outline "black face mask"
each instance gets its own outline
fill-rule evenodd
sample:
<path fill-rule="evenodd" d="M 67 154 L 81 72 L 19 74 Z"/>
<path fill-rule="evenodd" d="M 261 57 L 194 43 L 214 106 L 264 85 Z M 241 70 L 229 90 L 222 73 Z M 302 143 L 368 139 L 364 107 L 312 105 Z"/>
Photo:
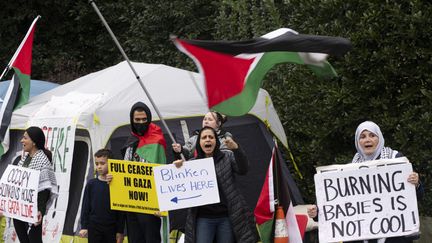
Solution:
<path fill-rule="evenodd" d="M 141 136 L 145 134 L 148 129 L 149 125 L 148 123 L 134 123 L 133 125 L 135 129 L 135 130 L 138 134 L 139 135 Z"/>

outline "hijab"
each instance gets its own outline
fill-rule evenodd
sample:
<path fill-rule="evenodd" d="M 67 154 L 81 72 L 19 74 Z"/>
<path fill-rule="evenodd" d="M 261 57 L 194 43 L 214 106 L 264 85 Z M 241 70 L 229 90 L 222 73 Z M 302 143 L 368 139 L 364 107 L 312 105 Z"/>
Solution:
<path fill-rule="evenodd" d="M 378 125 L 375 123 L 371 121 L 365 121 L 358 126 L 356 130 L 355 137 L 355 146 L 357 150 L 357 154 L 353 157 L 353 162 L 360 162 L 369 160 L 373 160 L 377 159 L 380 155 L 384 147 L 384 138 L 380 129 Z M 377 147 L 373 154 L 369 155 L 366 155 L 359 144 L 360 138 L 361 133 L 366 130 L 370 132 L 374 133 L 378 138 L 379 139 Z"/>

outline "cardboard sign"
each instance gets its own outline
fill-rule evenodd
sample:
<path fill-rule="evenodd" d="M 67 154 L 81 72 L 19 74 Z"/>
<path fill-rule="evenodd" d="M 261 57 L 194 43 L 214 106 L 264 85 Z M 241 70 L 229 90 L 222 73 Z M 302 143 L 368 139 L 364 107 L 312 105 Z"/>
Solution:
<path fill-rule="evenodd" d="M 76 125 L 72 117 L 57 117 L 53 115 L 53 116 L 34 117 L 29 122 L 29 126 L 38 126 L 43 130 L 46 140 L 46 148 L 52 152 L 52 160 L 53 168 L 55 172 L 58 189 L 58 196 L 55 200 L 52 205 L 47 211 L 43 219 L 43 242 L 59 242 L 61 238 L 63 229 L 65 225 L 66 213 L 69 202 L 69 191 L 71 179 L 72 164 L 75 138 Z M 70 116 L 71 116 L 75 113 L 70 110 L 68 110 Z M 60 108 L 64 106 L 56 106 Z"/>
<path fill-rule="evenodd" d="M 110 184 L 110 195 L 111 209 L 123 211 L 153 214 L 160 211 L 155 186 L 153 171 L 160 164 L 154 164 L 148 163 L 117 160 L 109 160 L 108 161 L 108 173 L 113 175 L 113 179 Z M 166 216 L 168 212 L 161 212 L 161 215 Z"/>
<path fill-rule="evenodd" d="M 173 164 L 157 167 L 154 169 L 155 173 L 155 178 L 157 189 L 157 193 L 159 200 L 159 205 L 161 210 L 172 210 L 216 203 L 220 202 L 218 188 L 213 158 L 206 158 L 183 162 L 183 167 L 177 168 Z"/>
<path fill-rule="evenodd" d="M 359 240 L 375 239 L 406 235 L 418 232 L 419 228 L 419 219 L 415 186 L 406 181 L 413 168 L 410 163 L 392 160 L 392 163 L 373 162 L 346 165 L 346 171 L 342 166 L 336 171 L 333 166 L 319 168 L 321 173 L 315 175 L 315 184 L 319 217 L 319 242 L 333 242 Z M 356 166 L 360 168 L 354 170 Z"/>
<path fill-rule="evenodd" d="M 37 200 L 39 179 L 40 171 L 17 166 L 12 165 L 8 165 L 0 180 L 0 208 L 5 216 L 21 220 L 26 222 L 33 223 L 37 222 L 37 215 L 38 211 Z"/>

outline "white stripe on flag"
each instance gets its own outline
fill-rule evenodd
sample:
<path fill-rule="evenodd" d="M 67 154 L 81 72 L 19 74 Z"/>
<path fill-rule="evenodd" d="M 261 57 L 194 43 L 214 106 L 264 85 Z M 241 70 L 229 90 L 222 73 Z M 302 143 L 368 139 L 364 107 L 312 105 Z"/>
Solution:
<path fill-rule="evenodd" d="M 270 206 L 269 204 L 270 210 L 270 212 L 275 212 L 275 205 L 274 188 L 273 169 L 274 158 L 275 154 L 275 148 L 273 148 L 272 156 L 271 159 L 268 171 L 268 180 L 269 200 Z"/>
<path fill-rule="evenodd" d="M 11 80 L 5 97 L 0 110 L 0 139 L 2 143 L 5 141 L 5 137 L 11 120 L 12 114 L 17 98 L 18 95 L 19 81 L 16 75 L 14 73 L 12 80 Z M 4 150 L 7 151 L 7 149 Z"/>
<path fill-rule="evenodd" d="M 300 231 L 298 225 L 294 210 L 292 203 L 291 201 L 289 207 L 290 208 L 288 208 L 285 221 L 286 220 L 288 231 L 289 239 L 289 243 L 303 243 Z"/>

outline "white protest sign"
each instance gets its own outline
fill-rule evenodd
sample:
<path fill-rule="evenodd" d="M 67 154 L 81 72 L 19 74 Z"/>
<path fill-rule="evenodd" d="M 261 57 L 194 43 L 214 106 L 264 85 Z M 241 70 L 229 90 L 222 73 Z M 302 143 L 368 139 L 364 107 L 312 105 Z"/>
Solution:
<path fill-rule="evenodd" d="M 160 211 L 165 211 L 216 203 L 220 202 L 215 170 L 214 165 L 213 158 L 205 158 L 184 162 L 182 167 L 176 168 L 173 164 L 162 166 L 154 167 L 154 174 Z"/>
<path fill-rule="evenodd" d="M 23 221 L 31 223 L 37 222 L 37 215 L 38 211 L 37 204 L 37 199 L 39 179 L 40 171 L 12 165 L 8 165 L 0 180 L 0 207 L 6 217 L 14 218 Z"/>
<path fill-rule="evenodd" d="M 359 240 L 383 238 L 412 234 L 419 231 L 419 219 L 415 186 L 406 180 L 412 171 L 412 165 L 403 160 L 386 160 L 387 164 L 382 161 L 353 164 L 347 165 L 345 169 L 339 165 L 337 170 L 333 170 L 335 166 L 321 167 L 319 173 L 315 175 L 315 182 L 317 201 L 319 212 L 319 242 L 333 242 Z"/>

